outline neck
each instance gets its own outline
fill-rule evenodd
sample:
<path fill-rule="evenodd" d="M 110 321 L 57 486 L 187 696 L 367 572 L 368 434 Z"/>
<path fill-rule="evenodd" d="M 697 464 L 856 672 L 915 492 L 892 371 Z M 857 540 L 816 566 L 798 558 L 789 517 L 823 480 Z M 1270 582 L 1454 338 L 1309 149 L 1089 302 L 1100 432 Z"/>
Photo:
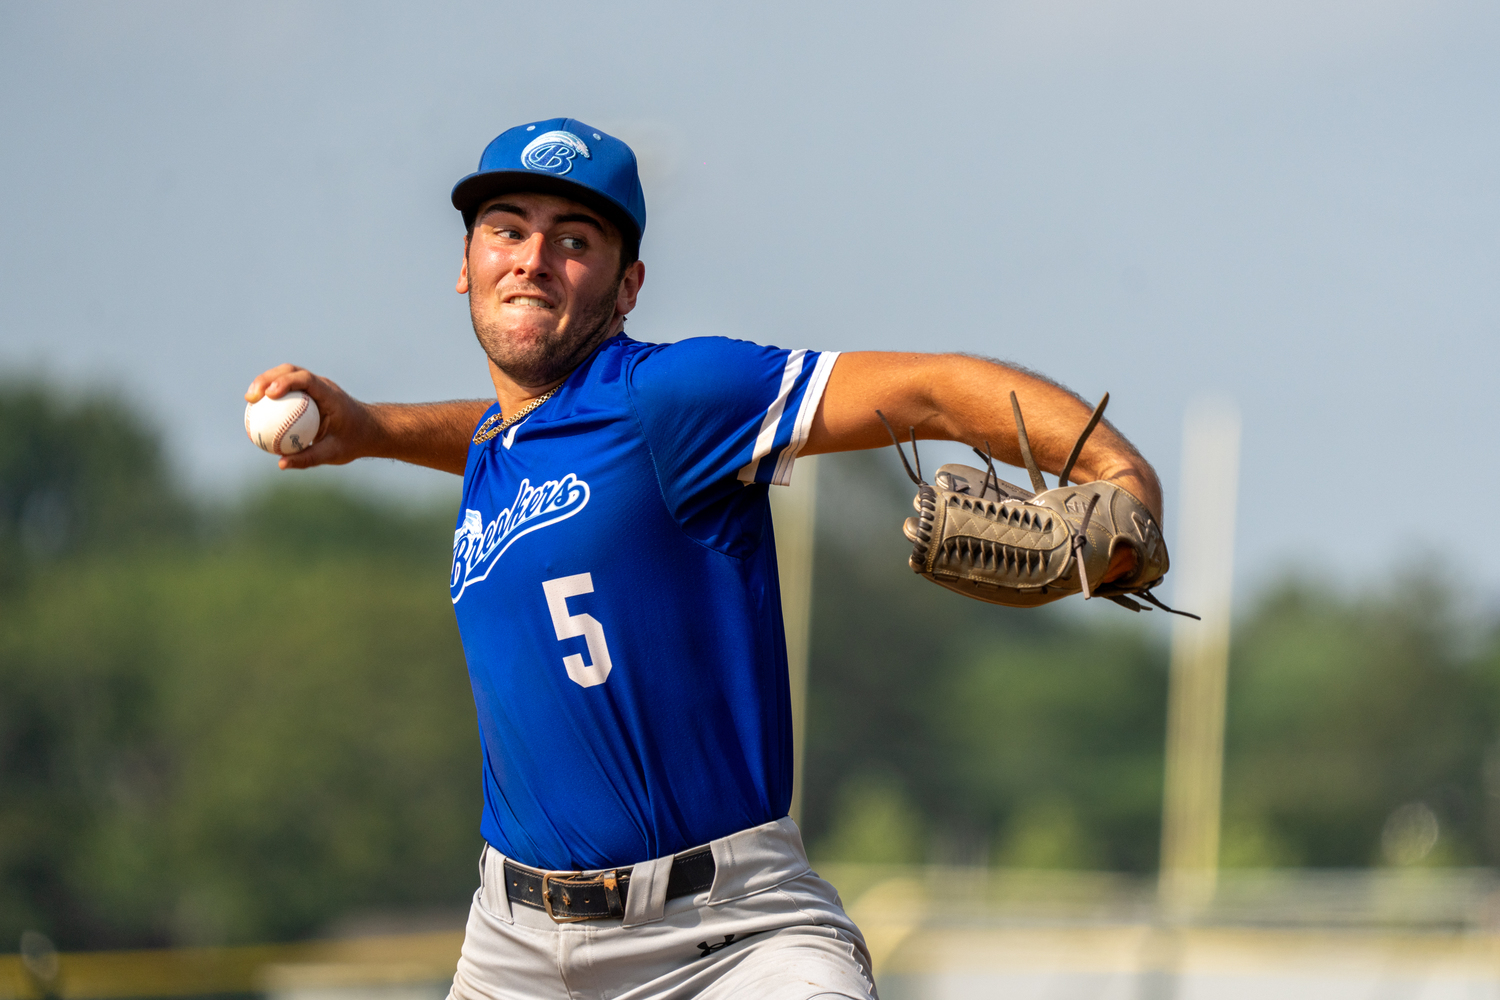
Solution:
<path fill-rule="evenodd" d="M 560 385 L 571 371 L 554 380 L 538 385 L 524 385 L 512 379 L 490 360 L 489 365 L 491 378 L 495 391 L 497 401 L 500 405 L 503 419 L 507 419 L 529 403 Z"/>
<path fill-rule="evenodd" d="M 535 383 L 518 380 L 498 366 L 493 358 L 487 358 L 489 370 L 497 401 L 501 406 L 502 419 L 509 419 L 513 414 L 533 400 L 560 385 L 603 342 L 623 330 L 624 325 L 623 316 L 617 313 L 593 337 L 589 338 L 575 354 L 572 361 L 563 373 L 547 381 Z"/>

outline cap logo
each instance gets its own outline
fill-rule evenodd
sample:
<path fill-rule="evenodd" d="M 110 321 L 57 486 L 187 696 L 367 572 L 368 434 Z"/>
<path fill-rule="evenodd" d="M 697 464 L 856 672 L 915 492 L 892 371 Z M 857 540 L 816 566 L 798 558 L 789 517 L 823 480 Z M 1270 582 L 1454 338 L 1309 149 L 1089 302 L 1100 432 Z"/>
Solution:
<path fill-rule="evenodd" d="M 538 136 L 525 146 L 520 157 L 522 165 L 529 169 L 561 176 L 570 172 L 576 156 L 581 155 L 586 159 L 591 159 L 590 149 L 581 138 L 568 131 L 557 130 L 544 133 Z"/>

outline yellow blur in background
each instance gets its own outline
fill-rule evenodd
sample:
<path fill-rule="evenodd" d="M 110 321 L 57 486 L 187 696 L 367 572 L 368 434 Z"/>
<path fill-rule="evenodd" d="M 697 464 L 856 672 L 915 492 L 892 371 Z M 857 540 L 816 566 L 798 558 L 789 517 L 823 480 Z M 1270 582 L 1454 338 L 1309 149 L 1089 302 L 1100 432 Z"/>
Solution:
<path fill-rule="evenodd" d="M 838 885 L 867 938 L 884 1000 L 1003 997 L 1009 1000 L 1103 997 L 1321 998 L 1403 996 L 1470 998 L 1500 993 L 1500 881 L 1489 871 L 1423 869 L 1382 873 L 1238 872 L 1222 879 L 1214 905 L 1190 925 L 1161 922 L 1154 881 L 1114 874 L 949 867 L 945 866 L 822 865 L 819 872 Z M 462 941 L 462 930 L 379 935 L 268 946 L 119 951 L 0 958 L 0 999 L 108 1000 L 155 997 L 263 996 L 270 1000 L 443 1000 Z"/>

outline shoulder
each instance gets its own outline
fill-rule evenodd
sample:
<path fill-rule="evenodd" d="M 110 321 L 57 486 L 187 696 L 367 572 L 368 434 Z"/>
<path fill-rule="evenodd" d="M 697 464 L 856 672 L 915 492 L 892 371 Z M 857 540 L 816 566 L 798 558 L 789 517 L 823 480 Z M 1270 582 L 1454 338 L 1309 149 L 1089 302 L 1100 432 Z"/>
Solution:
<path fill-rule="evenodd" d="M 783 349 L 744 340 L 720 336 L 698 336 L 667 343 L 645 343 L 630 341 L 631 345 L 639 349 L 637 356 L 640 360 L 665 361 L 671 362 L 706 361 L 723 358 L 738 358 L 750 355 L 764 355 L 785 354 Z"/>
<path fill-rule="evenodd" d="M 675 385 L 689 387 L 709 381 L 719 382 L 726 377 L 753 378 L 779 371 L 785 364 L 789 352 L 783 349 L 725 337 L 707 336 L 660 344 L 638 344 L 629 364 L 631 385 L 636 388 Z"/>
<path fill-rule="evenodd" d="M 642 377 L 650 379 L 683 375 L 744 363 L 754 357 L 771 358 L 786 352 L 746 341 L 717 336 L 694 337 L 672 342 L 655 342 L 637 341 L 622 332 L 603 342 L 584 364 L 576 380 L 582 382 L 608 382 L 623 378 L 633 383 Z"/>

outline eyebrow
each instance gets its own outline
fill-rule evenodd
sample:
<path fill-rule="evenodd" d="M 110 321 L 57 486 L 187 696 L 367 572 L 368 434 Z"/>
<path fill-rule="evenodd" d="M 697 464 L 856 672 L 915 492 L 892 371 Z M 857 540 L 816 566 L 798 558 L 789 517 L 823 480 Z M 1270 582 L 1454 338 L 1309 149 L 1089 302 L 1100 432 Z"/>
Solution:
<path fill-rule="evenodd" d="M 585 213 L 566 213 L 556 217 L 551 221 L 551 225 L 567 223 L 580 223 L 588 225 L 595 229 L 602 235 L 607 235 L 606 230 L 600 220 L 593 216 Z M 529 222 L 531 218 L 530 214 L 520 206 L 511 203 L 501 202 L 496 202 L 487 206 L 481 213 L 481 217 L 492 212 L 502 212 L 516 215 Z"/>
<path fill-rule="evenodd" d="M 605 230 L 601 222 L 593 216 L 583 213 L 569 213 L 558 216 L 553 220 L 554 224 L 576 222 L 589 225 L 596 229 L 601 235 L 605 235 Z"/>
<path fill-rule="evenodd" d="M 481 216 L 498 211 L 516 215 L 529 221 L 529 213 L 521 207 L 514 204 L 502 202 L 494 202 L 484 207 Z"/>

